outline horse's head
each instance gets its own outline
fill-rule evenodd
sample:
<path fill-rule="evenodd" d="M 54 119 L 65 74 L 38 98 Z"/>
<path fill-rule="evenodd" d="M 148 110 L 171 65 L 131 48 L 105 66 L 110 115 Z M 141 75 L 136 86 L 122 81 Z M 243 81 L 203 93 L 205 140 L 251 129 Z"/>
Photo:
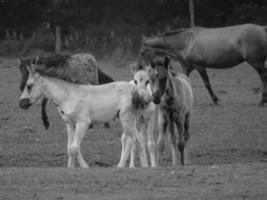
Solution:
<path fill-rule="evenodd" d="M 153 61 L 151 67 L 152 69 L 150 73 L 150 78 L 152 82 L 152 93 L 154 101 L 155 104 L 159 104 L 161 102 L 161 98 L 163 95 L 165 91 L 167 83 L 168 77 L 168 69 L 170 61 L 169 57 L 167 56 L 157 56 Z"/>
<path fill-rule="evenodd" d="M 33 104 L 43 97 L 42 91 L 38 85 L 37 80 L 40 76 L 38 73 L 33 70 L 30 66 L 26 66 L 26 68 L 28 72 L 28 77 L 21 95 L 19 102 L 19 106 L 23 109 L 27 109 Z"/>
<path fill-rule="evenodd" d="M 148 68 L 150 66 L 143 66 L 138 63 L 136 64 L 131 66 L 130 69 L 134 75 L 134 80 L 132 81 L 135 85 L 136 86 L 134 90 L 133 91 L 133 103 L 136 108 L 140 108 L 142 109 L 151 102 L 152 98 L 151 83 L 150 78 L 148 72 L 149 71 Z"/>

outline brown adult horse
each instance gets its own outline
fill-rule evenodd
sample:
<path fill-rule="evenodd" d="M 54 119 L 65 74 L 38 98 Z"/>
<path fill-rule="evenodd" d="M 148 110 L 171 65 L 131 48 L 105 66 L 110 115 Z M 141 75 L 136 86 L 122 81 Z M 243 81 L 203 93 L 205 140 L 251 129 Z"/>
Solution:
<path fill-rule="evenodd" d="M 239 64 L 245 61 L 249 63 L 258 73 L 261 79 L 263 85 L 262 92 L 262 97 L 260 105 L 264 105 L 267 101 L 267 70 L 264 65 L 267 57 L 267 27 L 253 24 L 246 24 L 242 25 L 219 28 L 207 28 L 199 27 L 180 29 L 164 33 L 160 35 L 144 39 L 143 46 L 140 53 L 143 58 L 147 59 L 151 62 L 156 55 L 162 54 L 169 55 L 179 61 L 184 69 L 184 73 L 188 75 L 195 69 L 199 72 L 207 88 L 214 103 L 217 104 L 219 99 L 212 90 L 206 70 L 206 68 L 221 69 L 229 68 Z"/>
<path fill-rule="evenodd" d="M 71 82 L 81 84 L 89 84 L 89 83 L 94 85 L 103 84 L 109 83 L 115 81 L 99 69 L 96 59 L 91 54 L 85 53 L 79 53 L 81 54 L 67 55 L 55 55 L 46 57 L 42 57 L 38 59 L 36 66 L 39 68 L 35 69 L 42 74 L 43 73 L 49 74 L 51 76 L 55 77 Z M 29 59 L 21 60 L 23 59 L 18 59 L 21 75 L 20 90 L 23 91 L 26 85 L 28 79 L 29 73 L 26 67 L 30 65 L 36 60 L 34 59 Z M 42 100 L 41 118 L 46 129 L 48 129 L 50 124 L 48 118 L 46 110 L 47 98 L 44 97 Z M 27 109 L 29 104 L 25 104 L 25 106 L 21 105 L 22 108 Z M 105 126 L 108 127 L 108 123 L 106 123 Z"/>

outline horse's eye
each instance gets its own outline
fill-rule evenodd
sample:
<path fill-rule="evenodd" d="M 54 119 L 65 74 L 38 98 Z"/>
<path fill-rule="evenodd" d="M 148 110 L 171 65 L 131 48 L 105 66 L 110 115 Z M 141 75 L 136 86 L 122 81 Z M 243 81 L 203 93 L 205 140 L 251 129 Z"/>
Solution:
<path fill-rule="evenodd" d="M 148 85 L 149 81 L 148 79 L 145 83 L 145 85 Z"/>
<path fill-rule="evenodd" d="M 29 93 L 32 89 L 32 85 L 27 85 L 26 88 L 27 86 L 27 90 Z"/>
<path fill-rule="evenodd" d="M 135 79 L 134 81 L 135 85 L 137 85 L 137 81 Z"/>

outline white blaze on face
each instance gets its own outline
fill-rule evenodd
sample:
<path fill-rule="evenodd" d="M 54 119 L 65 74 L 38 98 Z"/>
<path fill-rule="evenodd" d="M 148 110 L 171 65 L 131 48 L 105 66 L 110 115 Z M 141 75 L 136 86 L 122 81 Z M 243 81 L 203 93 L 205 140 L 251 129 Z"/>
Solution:
<path fill-rule="evenodd" d="M 21 95 L 20 99 L 29 99 L 29 102 L 32 104 L 36 103 L 39 100 L 43 97 L 42 93 L 32 74 L 30 73 L 24 89 Z"/>

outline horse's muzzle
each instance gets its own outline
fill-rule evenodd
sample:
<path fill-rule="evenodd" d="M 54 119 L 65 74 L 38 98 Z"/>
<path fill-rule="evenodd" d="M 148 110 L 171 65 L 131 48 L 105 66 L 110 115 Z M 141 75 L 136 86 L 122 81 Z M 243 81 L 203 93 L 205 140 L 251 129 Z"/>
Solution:
<path fill-rule="evenodd" d="M 19 102 L 19 106 L 23 109 L 28 109 L 31 105 L 30 100 L 28 99 L 21 99 Z"/>

